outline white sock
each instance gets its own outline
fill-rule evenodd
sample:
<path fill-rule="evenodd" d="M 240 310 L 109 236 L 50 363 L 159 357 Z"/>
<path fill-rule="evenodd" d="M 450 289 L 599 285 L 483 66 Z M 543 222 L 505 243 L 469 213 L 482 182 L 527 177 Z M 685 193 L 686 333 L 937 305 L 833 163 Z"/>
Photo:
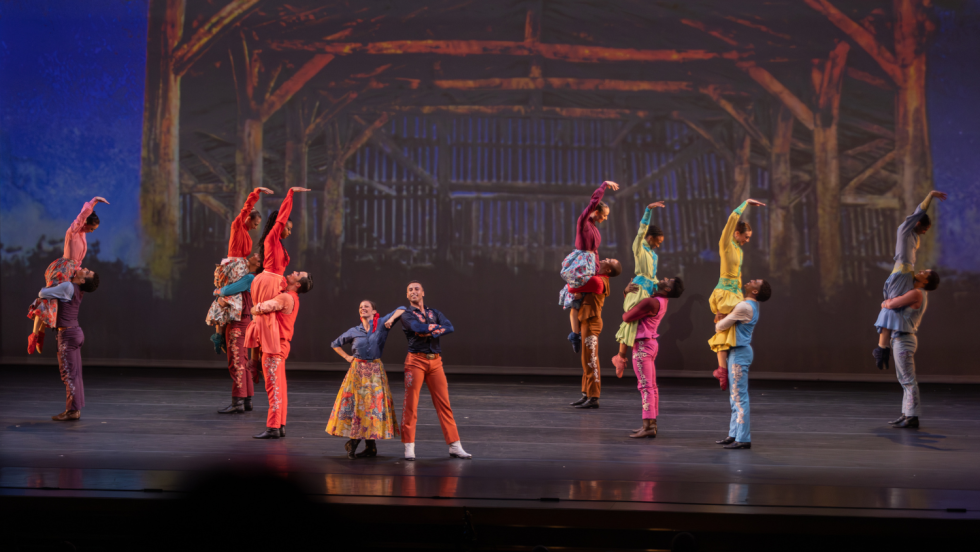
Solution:
<path fill-rule="evenodd" d="M 414 459 L 415 457 L 415 443 L 404 443 L 404 447 L 405 451 L 404 457 Z"/>

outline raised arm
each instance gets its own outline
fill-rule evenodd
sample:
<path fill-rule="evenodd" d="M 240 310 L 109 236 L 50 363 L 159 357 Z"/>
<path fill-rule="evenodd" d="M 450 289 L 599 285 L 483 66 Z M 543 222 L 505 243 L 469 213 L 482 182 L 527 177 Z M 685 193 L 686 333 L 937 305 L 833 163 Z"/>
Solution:
<path fill-rule="evenodd" d="M 400 306 L 390 313 L 379 319 L 379 323 L 383 324 L 385 328 L 390 329 L 391 325 L 402 316 L 406 309 Z"/>
<path fill-rule="evenodd" d="M 649 297 L 642 300 L 627 312 L 623 314 L 622 318 L 624 322 L 633 322 L 649 316 L 655 316 L 659 313 L 660 307 L 660 303 L 655 297 Z"/>
<path fill-rule="evenodd" d="M 588 220 L 591 213 L 597 209 L 604 196 L 604 193 L 607 187 L 614 190 L 618 190 L 619 186 L 615 182 L 605 181 L 593 192 L 589 203 L 585 209 L 580 215 L 577 221 L 577 230 L 579 233 Z"/>
<path fill-rule="evenodd" d="M 632 249 L 635 259 L 639 258 L 643 251 L 643 246 L 645 242 L 645 237 L 652 217 L 653 209 L 658 207 L 661 208 L 665 207 L 664 201 L 660 201 L 648 205 L 640 222 L 638 231 L 633 243 Z"/>
<path fill-rule="evenodd" d="M 731 312 L 716 324 L 716 332 L 723 332 L 738 322 L 746 322 L 751 321 L 753 314 L 752 307 L 745 301 L 738 304 Z"/>
<path fill-rule="evenodd" d="M 250 312 L 254 315 L 268 314 L 281 311 L 285 314 L 289 314 L 293 311 L 294 302 L 292 296 L 287 293 L 281 293 L 273 298 L 255 305 Z"/>
<path fill-rule="evenodd" d="M 81 232 L 89 215 L 93 212 L 95 205 L 101 202 L 108 204 L 108 203 L 104 198 L 97 196 L 85 203 L 76 219 L 71 224 L 68 232 L 71 234 L 77 234 Z"/>
<path fill-rule="evenodd" d="M 922 297 L 922 292 L 918 289 L 914 289 L 896 298 L 886 300 L 881 303 L 881 307 L 887 309 L 897 309 L 909 306 L 913 306 L 921 303 Z"/>
<path fill-rule="evenodd" d="M 215 291 L 215 296 L 226 296 L 235 295 L 249 290 L 254 279 L 254 274 L 247 274 L 235 282 L 227 285 Z"/>
<path fill-rule="evenodd" d="M 40 290 L 38 297 L 42 299 L 55 299 L 66 302 L 72 300 L 74 293 L 74 287 L 73 283 L 69 281 L 53 286 L 44 288 Z"/>
<path fill-rule="evenodd" d="M 243 207 L 239 214 L 233 222 L 231 226 L 244 228 L 250 217 L 251 213 L 259 199 L 261 193 L 271 194 L 273 190 L 263 187 L 258 187 L 249 194 Z"/>
<path fill-rule="evenodd" d="M 933 198 L 937 198 L 941 201 L 945 201 L 949 195 L 947 193 L 934 190 L 930 192 L 920 204 L 920 208 L 924 211 L 928 210 L 929 207 Z"/>

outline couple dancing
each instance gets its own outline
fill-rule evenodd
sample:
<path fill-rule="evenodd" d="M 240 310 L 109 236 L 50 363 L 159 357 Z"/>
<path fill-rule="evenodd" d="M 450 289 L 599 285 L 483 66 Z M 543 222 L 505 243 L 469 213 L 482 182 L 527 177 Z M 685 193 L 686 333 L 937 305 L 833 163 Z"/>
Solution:
<path fill-rule="evenodd" d="M 382 317 L 371 300 L 362 300 L 358 308 L 360 324 L 351 328 L 332 342 L 331 347 L 351 365 L 340 388 L 325 431 L 329 434 L 348 438 L 345 448 L 349 458 L 377 457 L 376 439 L 393 439 L 400 434 L 404 449 L 404 459 L 415 461 L 415 438 L 418 403 L 422 384 L 427 383 L 451 457 L 465 459 L 472 457 L 461 445 L 448 394 L 448 385 L 442 365 L 440 337 L 455 331 L 452 324 L 441 312 L 424 305 L 424 289 L 419 281 L 411 281 L 407 288 L 408 308 L 402 306 Z M 408 341 L 408 352 L 405 362 L 405 392 L 402 423 L 399 429 L 385 370 L 380 359 L 391 327 L 399 319 Z M 366 450 L 357 454 L 356 449 L 362 439 L 366 441 Z M 351 343 L 351 355 L 342 347 Z"/>

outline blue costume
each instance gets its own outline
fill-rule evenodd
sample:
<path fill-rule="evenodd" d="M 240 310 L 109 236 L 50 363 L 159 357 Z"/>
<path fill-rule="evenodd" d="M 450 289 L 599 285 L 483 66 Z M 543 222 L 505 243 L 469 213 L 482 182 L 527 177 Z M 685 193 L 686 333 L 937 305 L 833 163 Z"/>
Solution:
<path fill-rule="evenodd" d="M 750 426 L 750 417 L 748 385 L 749 368 L 753 360 L 753 350 L 751 346 L 751 342 L 754 329 L 759 319 L 760 309 L 758 301 L 744 301 L 751 307 L 753 312 L 751 320 L 737 322 L 735 326 L 736 345 L 730 348 L 728 354 L 728 375 L 730 390 L 730 402 L 732 411 L 730 425 L 729 436 L 741 443 L 751 443 Z"/>
<path fill-rule="evenodd" d="M 895 264 L 892 272 L 886 280 L 883 290 L 884 299 L 887 300 L 902 296 L 913 289 L 915 272 L 916 252 L 920 242 L 919 236 L 915 231 L 916 226 L 926 213 L 919 204 L 915 210 L 899 227 L 897 232 L 896 251 L 894 258 Z M 910 332 L 907 317 L 903 314 L 904 308 L 898 309 L 881 309 L 875 324 L 879 334 L 884 329 L 905 332 Z"/>

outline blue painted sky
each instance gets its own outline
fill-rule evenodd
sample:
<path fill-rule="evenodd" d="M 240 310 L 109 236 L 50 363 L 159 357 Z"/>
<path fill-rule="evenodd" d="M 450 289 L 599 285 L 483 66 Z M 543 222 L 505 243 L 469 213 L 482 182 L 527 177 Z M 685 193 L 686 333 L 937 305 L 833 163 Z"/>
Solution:
<path fill-rule="evenodd" d="M 98 208 L 104 225 L 90 239 L 100 241 L 103 260 L 121 259 L 134 266 L 139 264 L 139 171 L 144 77 L 147 0 L 6 0 L 0 4 L 0 214 L 0 241 L 7 247 L 33 247 L 41 233 L 59 239 L 83 202 L 98 194 L 106 197 L 113 205 Z M 951 200 L 942 205 L 939 226 L 943 267 L 980 273 L 980 110 L 976 102 L 980 85 L 980 0 L 969 0 L 956 17 L 940 10 L 940 33 L 929 54 L 929 106 L 936 188 L 951 192 Z"/>
<path fill-rule="evenodd" d="M 60 239 L 83 203 L 95 195 L 105 196 L 112 204 L 97 208 L 103 225 L 89 240 L 100 242 L 103 260 L 119 258 L 131 264 L 139 263 L 138 224 L 138 196 L 146 38 L 147 0 L 8 0 L 0 4 L 0 215 L 0 239 L 6 248 L 14 246 L 32 247 L 41 233 Z"/>

